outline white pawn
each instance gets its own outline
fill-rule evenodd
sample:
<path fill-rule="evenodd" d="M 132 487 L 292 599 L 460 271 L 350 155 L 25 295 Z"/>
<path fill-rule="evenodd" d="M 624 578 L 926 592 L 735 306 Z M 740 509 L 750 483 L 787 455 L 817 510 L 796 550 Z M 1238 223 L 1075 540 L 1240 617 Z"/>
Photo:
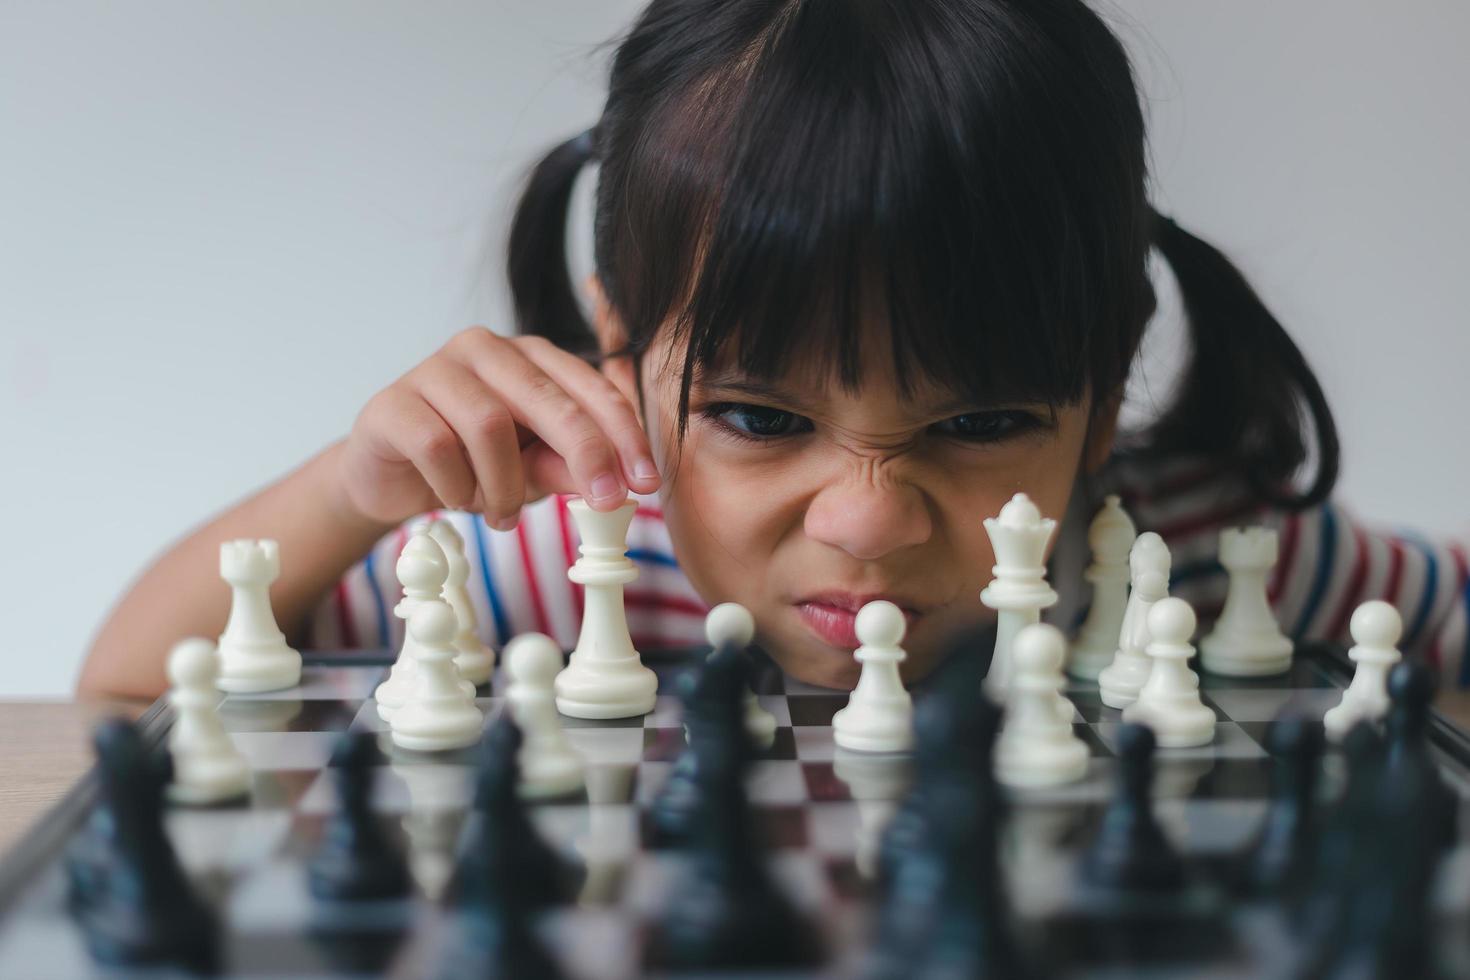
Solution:
<path fill-rule="evenodd" d="M 1264 527 L 1224 528 L 1219 535 L 1219 559 L 1230 575 L 1225 606 L 1212 630 L 1202 638 L 1199 646 L 1202 669 L 1216 675 L 1252 677 L 1286 673 L 1291 667 L 1293 642 L 1282 633 L 1269 604 L 1267 578 L 1278 559 L 1278 536 L 1274 529 Z"/>
<path fill-rule="evenodd" d="M 578 559 L 568 571 L 568 579 L 584 587 L 584 612 L 577 642 L 566 668 L 555 678 L 556 708 L 564 715 L 587 719 L 609 719 L 634 717 L 651 713 L 656 702 L 657 676 L 645 666 L 633 644 L 626 619 L 624 586 L 638 577 L 637 567 L 626 556 L 626 536 L 638 503 L 630 498 L 612 512 L 594 511 L 582 498 L 568 501 L 568 508 L 581 536 Z"/>
<path fill-rule="evenodd" d="M 447 561 L 447 575 L 441 596 L 455 611 L 459 624 L 455 645 L 458 651 L 455 662 L 460 674 L 466 681 L 475 686 L 487 684 L 492 676 L 495 664 L 495 652 L 478 638 L 478 619 L 466 585 L 470 571 L 463 538 L 449 521 L 441 519 L 429 523 L 429 535 L 441 546 Z"/>
<path fill-rule="evenodd" d="M 1105 705 L 1115 708 L 1125 708 L 1134 701 L 1151 672 L 1153 664 L 1147 653 L 1149 638 L 1147 614 L 1154 604 L 1168 595 L 1168 581 L 1171 559 L 1167 546 L 1156 532 L 1146 532 L 1138 536 L 1130 555 L 1131 590 L 1120 633 L 1118 648 L 1111 664 L 1098 675 L 1100 698 Z"/>
<path fill-rule="evenodd" d="M 580 790 L 585 784 L 583 762 L 563 732 L 555 704 L 554 681 L 563 664 L 562 652 L 553 639 L 542 633 L 519 634 L 504 649 L 506 668 L 510 682 L 506 690 L 507 705 L 523 736 L 518 762 L 520 773 L 519 795 L 536 798 L 560 796 Z"/>
<path fill-rule="evenodd" d="M 217 712 L 219 696 L 215 686 L 219 665 L 215 644 L 207 639 L 194 637 L 182 640 L 171 649 L 167 666 L 171 689 L 168 699 L 175 713 L 175 721 L 169 733 L 168 745 L 173 765 L 173 780 L 167 789 L 168 797 L 175 802 L 187 804 L 207 804 L 240 797 L 248 793 L 252 781 L 249 765 L 224 729 Z"/>
<path fill-rule="evenodd" d="M 218 643 L 220 670 L 216 683 L 220 690 L 232 693 L 251 693 L 291 688 L 299 683 L 302 665 L 301 655 L 288 645 L 270 606 L 269 587 L 279 577 L 280 567 L 277 541 L 240 539 L 222 543 L 220 550 L 220 574 L 232 588 L 232 602 L 228 621 Z"/>
<path fill-rule="evenodd" d="M 1370 600 L 1358 606 L 1350 620 L 1350 632 L 1355 644 L 1347 654 L 1356 664 L 1355 672 L 1339 704 L 1328 710 L 1323 718 L 1326 734 L 1333 741 L 1340 741 L 1358 721 L 1379 721 L 1387 712 L 1391 704 L 1387 689 L 1387 678 L 1391 668 L 1403 658 L 1397 647 L 1402 631 L 1402 616 L 1392 604 L 1379 600 Z"/>
<path fill-rule="evenodd" d="M 753 616 L 744 606 L 734 602 L 726 602 L 717 605 L 710 610 L 705 619 L 705 633 L 707 641 L 715 650 L 727 642 L 743 649 L 753 642 L 755 627 Z M 744 694 L 744 726 L 752 741 L 762 748 L 769 748 L 773 743 L 777 725 L 776 717 L 761 706 L 754 692 L 748 688 Z"/>
<path fill-rule="evenodd" d="M 405 594 L 394 607 L 394 615 L 407 623 L 420 604 L 427 602 L 439 602 L 448 577 L 448 562 L 443 548 L 429 535 L 429 524 L 418 524 L 413 530 L 395 565 L 395 574 Z M 411 630 L 405 629 L 403 642 L 388 678 L 376 688 L 374 698 L 380 717 L 391 722 L 394 713 L 411 698 L 417 679 L 416 642 Z M 456 666 L 455 678 L 470 699 L 475 695 L 474 685 L 460 678 Z M 455 634 L 460 631 L 456 616 Z"/>
<path fill-rule="evenodd" d="M 846 706 L 835 714 L 832 720 L 835 745 L 845 749 L 870 752 L 906 752 L 913 745 L 912 698 L 901 682 L 898 665 L 907 657 L 900 645 L 906 630 L 906 621 L 900 608 L 887 600 L 874 600 L 861 607 L 855 618 L 855 632 L 862 645 L 853 654 L 862 666 L 858 682 Z"/>
<path fill-rule="evenodd" d="M 408 632 L 413 637 L 416 679 L 408 701 L 394 712 L 390 721 L 393 742 L 403 748 L 416 751 L 440 751 L 465 747 L 478 742 L 484 719 L 471 694 L 466 694 L 454 663 L 455 648 L 452 644 L 459 625 L 452 608 L 441 600 L 429 599 L 418 603 L 408 618 Z"/>
<path fill-rule="evenodd" d="M 1089 544 L 1093 559 L 1083 577 L 1093 585 L 1093 594 L 1087 617 L 1080 629 L 1071 650 L 1067 672 L 1078 678 L 1093 680 L 1110 664 L 1119 644 L 1130 579 L 1129 555 L 1137 536 L 1135 525 L 1121 505 L 1119 495 L 1109 495 L 1089 526 Z"/>
<path fill-rule="evenodd" d="M 1188 665 L 1195 648 L 1188 642 L 1197 625 L 1195 612 L 1185 600 L 1167 596 L 1154 604 L 1148 613 L 1147 625 L 1151 639 L 1146 649 L 1154 665 L 1135 702 L 1124 709 L 1122 717 L 1125 722 L 1144 724 L 1153 729 L 1159 748 L 1181 748 L 1207 744 L 1214 740 L 1216 721 L 1215 713 L 1201 702 L 1197 677 Z"/>
<path fill-rule="evenodd" d="M 1015 636 L 1012 648 L 1012 672 L 1007 714 L 996 745 L 995 770 L 998 781 L 1012 787 L 1050 786 L 1076 781 L 1086 774 L 1090 754 L 1085 742 L 1078 738 L 1070 721 L 1063 721 L 1054 704 L 1065 682 L 1062 671 L 1066 645 L 1064 635 L 1051 624 L 1039 623 L 1026 626 Z"/>

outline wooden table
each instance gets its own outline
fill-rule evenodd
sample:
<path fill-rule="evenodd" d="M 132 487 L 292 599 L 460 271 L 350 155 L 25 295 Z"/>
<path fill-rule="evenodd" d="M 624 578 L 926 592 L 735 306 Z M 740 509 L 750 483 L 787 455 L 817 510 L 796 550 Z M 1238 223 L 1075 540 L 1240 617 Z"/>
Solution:
<path fill-rule="evenodd" d="M 91 765 L 90 734 L 97 720 L 119 713 L 135 720 L 147 709 L 147 703 L 118 701 L 74 702 L 4 701 L 0 703 L 0 823 L 0 854 L 9 849 L 21 835 L 67 792 Z M 1437 706 L 1449 718 L 1470 731 L 1470 691 L 1448 690 L 1441 692 Z"/>

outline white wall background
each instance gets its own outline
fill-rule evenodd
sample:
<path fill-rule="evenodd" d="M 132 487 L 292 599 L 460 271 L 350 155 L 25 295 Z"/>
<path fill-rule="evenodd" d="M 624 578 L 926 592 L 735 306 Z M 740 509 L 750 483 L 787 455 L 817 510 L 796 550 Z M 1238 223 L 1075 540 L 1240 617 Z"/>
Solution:
<path fill-rule="evenodd" d="M 0 562 L 1 696 L 66 694 L 99 619 L 134 574 L 183 530 L 284 472 L 345 431 L 366 398 L 466 324 L 509 322 L 500 255 L 511 196 L 534 154 L 594 121 L 602 103 L 605 58 L 587 52 L 629 21 L 635 0 L 481 0 L 477 2 L 65 2 L 3 0 L 0 9 L 0 490 L 6 559 Z M 1348 446 L 1341 497 L 1363 516 L 1440 531 L 1464 527 L 1470 460 L 1455 440 L 1470 403 L 1463 377 L 1470 350 L 1461 280 L 1470 263 L 1469 127 L 1465 124 L 1470 6 L 1451 0 L 1383 4 L 1369 0 L 1112 0 L 1149 97 L 1158 205 L 1236 256 L 1320 370 Z"/>

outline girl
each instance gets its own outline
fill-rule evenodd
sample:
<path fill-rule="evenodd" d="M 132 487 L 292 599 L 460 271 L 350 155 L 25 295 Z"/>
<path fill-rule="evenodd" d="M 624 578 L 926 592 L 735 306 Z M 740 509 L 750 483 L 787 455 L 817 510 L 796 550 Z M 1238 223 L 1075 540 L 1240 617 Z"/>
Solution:
<path fill-rule="evenodd" d="M 236 536 L 279 538 L 284 564 L 272 597 L 283 628 L 302 645 L 397 645 L 393 564 L 406 522 L 445 507 L 468 543 L 482 630 L 497 645 L 521 630 L 541 629 L 571 647 L 581 612 L 565 573 L 576 552 L 565 495 L 611 510 L 631 491 L 641 502 L 629 539 L 643 576 L 626 598 L 639 648 L 698 643 L 707 606 L 734 599 L 754 612 L 759 641 L 794 678 L 839 688 L 855 683 L 853 611 L 882 596 L 908 614 L 906 676 L 922 676 L 950 631 L 994 616 L 978 599 L 994 560 L 982 523 L 1019 490 L 1061 522 L 1050 557 L 1051 580 L 1064 600 L 1047 618 L 1071 627 L 1085 598 L 1086 524 L 1106 493 L 1119 492 L 1139 527 L 1159 531 L 1174 550 L 1173 587 L 1208 620 L 1219 611 L 1227 578 L 1215 559 L 1219 527 L 1260 522 L 1279 529 L 1281 552 L 1270 596 L 1284 628 L 1296 638 L 1341 639 L 1357 602 L 1386 597 L 1404 614 L 1404 649 L 1460 679 L 1466 638 L 1464 550 L 1365 529 L 1329 498 L 1340 466 L 1336 429 L 1317 380 L 1286 333 L 1223 254 L 1152 209 L 1146 197 L 1145 127 L 1130 67 L 1119 42 L 1082 0 L 653 0 L 617 48 L 602 118 L 536 164 L 510 228 L 509 271 L 519 337 L 470 328 L 369 401 L 346 438 L 172 547 L 131 587 L 100 631 L 80 679 L 82 690 L 153 696 L 164 688 L 164 652 L 182 634 L 220 632 L 229 600 L 215 573 L 219 541 Z M 1123 390 L 1156 302 L 1147 267 L 1151 248 L 1171 265 L 1184 299 L 1193 347 L 1171 404 L 1143 431 L 1117 430 Z M 598 164 L 590 324 L 567 274 L 564 234 L 573 182 L 591 162 Z"/>

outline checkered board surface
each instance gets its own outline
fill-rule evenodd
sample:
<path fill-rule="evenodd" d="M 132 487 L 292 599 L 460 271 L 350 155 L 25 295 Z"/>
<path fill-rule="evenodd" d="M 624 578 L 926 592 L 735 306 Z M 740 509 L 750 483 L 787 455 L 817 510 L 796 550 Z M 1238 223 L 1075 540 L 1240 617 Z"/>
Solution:
<path fill-rule="evenodd" d="M 337 801 L 329 763 L 342 732 L 384 732 L 371 698 L 384 664 L 309 664 L 298 690 L 226 698 L 220 716 L 256 772 L 251 801 L 236 807 L 171 810 L 167 826 L 186 871 L 221 911 L 227 976 L 422 976 L 434 961 L 435 937 L 448 925 L 433 897 L 451 872 L 457 845 L 471 831 L 471 752 L 417 754 L 395 749 L 384 734 L 385 761 L 373 787 L 374 808 L 408 852 L 419 891 L 411 900 L 339 908 L 310 898 L 303 866 Z M 1069 787 L 1013 794 L 1002 850 L 1010 901 L 1023 945 L 1045 952 L 1052 975 L 1083 977 L 1254 977 L 1281 963 L 1292 945 L 1271 917 L 1227 899 L 1215 875 L 1251 839 L 1267 807 L 1271 762 L 1264 741 L 1269 721 L 1288 701 L 1317 716 L 1336 701 L 1347 677 L 1340 654 L 1309 648 L 1287 676 L 1250 682 L 1202 676 L 1202 696 L 1220 718 L 1215 744 L 1200 749 L 1160 751 L 1155 788 L 1155 813 L 1191 864 L 1192 882 L 1184 896 L 1161 907 L 1124 904 L 1090 892 L 1076 878 L 1076 865 L 1113 790 L 1118 712 L 1100 705 L 1095 685 L 1070 683 L 1076 729 L 1093 750 L 1088 776 Z M 767 664 L 755 682 L 760 701 L 780 722 L 774 743 L 753 765 L 749 792 L 780 883 L 822 933 L 829 955 L 820 976 L 851 976 L 872 940 L 873 890 L 865 873 L 880 829 L 907 785 L 907 759 L 837 751 L 829 722 L 847 695 L 789 681 Z M 588 799 L 534 805 L 533 819 L 550 842 L 588 871 L 580 902 L 541 921 L 542 936 L 573 978 L 617 978 L 644 975 L 643 940 L 670 893 L 682 859 L 653 834 L 645 813 L 683 744 L 679 702 L 668 693 L 686 658 L 653 663 L 662 681 L 656 710 L 646 717 L 605 722 L 563 719 L 571 740 L 588 762 Z M 0 870 L 0 977 L 159 976 L 158 972 L 99 973 L 64 909 L 63 848 L 92 804 L 80 791 Z M 1455 975 L 1470 975 L 1466 929 L 1470 927 L 1470 846 L 1462 842 L 1443 866 L 1434 901 L 1443 956 Z M 1437 722 L 1436 745 L 1449 784 L 1470 800 L 1470 743 L 1459 730 Z M 1324 759 L 1323 795 L 1341 788 L 1341 758 Z M 161 703 L 144 719 L 149 734 L 160 739 L 171 719 Z M 501 709 L 500 675 L 480 702 L 490 720 Z M 1470 841 L 1470 821 L 1461 813 L 1462 837 Z"/>

